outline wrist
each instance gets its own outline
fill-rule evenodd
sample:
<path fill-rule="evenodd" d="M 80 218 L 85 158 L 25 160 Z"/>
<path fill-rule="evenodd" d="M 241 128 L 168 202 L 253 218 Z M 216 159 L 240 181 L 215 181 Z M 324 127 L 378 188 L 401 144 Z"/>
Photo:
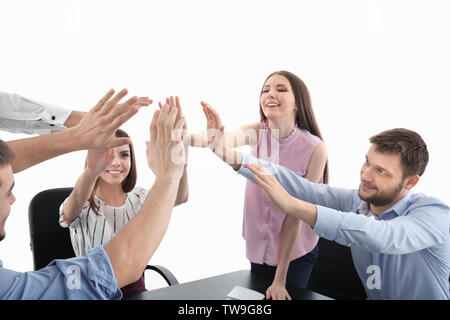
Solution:
<path fill-rule="evenodd" d="M 165 184 L 171 185 L 174 184 L 178 184 L 180 180 L 181 176 L 180 178 L 179 174 L 172 171 L 168 172 L 167 172 L 159 174 L 156 176 L 155 183 L 158 182 Z"/>
<path fill-rule="evenodd" d="M 285 286 L 286 284 L 286 279 L 282 280 L 284 279 L 277 279 L 275 278 L 272 283 L 272 286 Z"/>
<path fill-rule="evenodd" d="M 64 126 L 68 127 L 68 128 L 76 126 L 80 121 L 86 113 L 87 112 L 76 111 L 72 111 L 69 116 L 64 123 Z"/>
<path fill-rule="evenodd" d="M 96 180 L 99 176 L 102 173 L 92 168 L 86 167 L 84 172 L 87 177 L 92 180 Z"/>

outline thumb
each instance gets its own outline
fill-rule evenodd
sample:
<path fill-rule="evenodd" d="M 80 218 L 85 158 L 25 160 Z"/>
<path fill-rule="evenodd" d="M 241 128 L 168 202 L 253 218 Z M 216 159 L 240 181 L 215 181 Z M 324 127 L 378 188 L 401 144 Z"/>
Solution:
<path fill-rule="evenodd" d="M 131 138 L 125 137 L 115 137 L 115 138 L 111 140 L 111 141 L 107 147 L 108 148 L 113 148 L 128 144 L 132 144 L 132 142 Z"/>

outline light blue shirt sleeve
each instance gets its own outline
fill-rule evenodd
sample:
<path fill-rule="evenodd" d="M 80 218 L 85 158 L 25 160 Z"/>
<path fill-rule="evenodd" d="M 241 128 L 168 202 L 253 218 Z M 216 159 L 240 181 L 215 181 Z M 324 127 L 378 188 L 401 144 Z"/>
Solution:
<path fill-rule="evenodd" d="M 389 220 L 379 220 L 374 217 L 368 217 L 364 215 L 351 212 L 336 212 L 336 210 L 318 206 L 316 225 L 313 230 L 319 235 L 324 234 L 324 237 L 344 245 L 351 246 L 355 245 L 372 252 L 395 255 L 412 253 L 437 245 L 444 245 L 448 239 L 448 228 L 449 224 L 448 207 L 441 203 L 437 202 L 428 202 L 430 203 L 415 207 L 409 211 L 407 215 L 402 215 Z"/>
<path fill-rule="evenodd" d="M 449 224 L 448 207 L 437 199 L 429 198 L 413 205 L 405 213 L 406 205 L 401 215 L 392 220 L 380 220 L 360 214 L 355 213 L 361 202 L 356 190 L 351 190 L 331 187 L 327 185 L 313 183 L 297 175 L 288 169 L 244 154 L 243 163 L 256 163 L 264 165 L 276 178 L 286 191 L 293 196 L 304 201 L 316 204 L 317 208 L 317 219 L 313 231 L 320 236 L 347 246 L 355 245 L 373 252 L 392 254 L 405 254 L 418 251 L 437 244 L 444 244 L 448 239 L 448 230 Z M 253 173 L 242 166 L 238 173 L 254 182 Z"/>
<path fill-rule="evenodd" d="M 43 299 L 60 300 L 73 299 L 77 300 L 86 299 L 119 299 L 123 296 L 117 285 L 112 266 L 102 245 L 89 251 L 88 255 L 65 260 L 59 259 L 53 261 L 46 267 L 36 271 L 22 273 L 2 268 L 0 264 L 0 299 L 25 300 L 34 300 Z"/>
<path fill-rule="evenodd" d="M 278 181 L 289 194 L 294 197 L 307 202 L 341 211 L 353 211 L 357 209 L 361 201 L 356 191 L 342 188 L 337 188 L 324 184 L 319 184 L 313 183 L 306 179 L 298 176 L 288 168 L 281 166 L 244 154 L 243 155 L 242 164 L 249 164 L 254 163 L 263 165 L 275 176 Z M 242 166 L 237 172 L 256 184 L 253 173 Z"/>

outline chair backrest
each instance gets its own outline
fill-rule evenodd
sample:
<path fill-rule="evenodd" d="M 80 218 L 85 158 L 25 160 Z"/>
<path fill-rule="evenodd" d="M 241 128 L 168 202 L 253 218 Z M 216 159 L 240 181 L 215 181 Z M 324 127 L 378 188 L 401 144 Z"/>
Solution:
<path fill-rule="evenodd" d="M 320 237 L 319 242 L 319 254 L 318 259 L 314 266 L 308 285 L 308 289 L 325 295 L 335 299 L 366 299 L 367 297 L 363 286 L 354 266 L 350 248 Z"/>
<path fill-rule="evenodd" d="M 31 248 L 33 256 L 34 266 L 34 270 L 40 269 L 48 265 L 52 260 L 70 258 L 75 256 L 70 239 L 70 232 L 68 228 L 62 228 L 59 224 L 59 208 L 61 204 L 70 194 L 73 188 L 57 188 L 43 191 L 34 196 L 29 205 L 28 211 Z"/>

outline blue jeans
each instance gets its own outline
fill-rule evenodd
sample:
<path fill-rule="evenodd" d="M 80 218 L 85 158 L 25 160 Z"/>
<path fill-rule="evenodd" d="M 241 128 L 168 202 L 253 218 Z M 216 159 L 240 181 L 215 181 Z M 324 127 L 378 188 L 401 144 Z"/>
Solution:
<path fill-rule="evenodd" d="M 305 288 L 308 283 L 314 265 L 317 260 L 319 252 L 318 244 L 311 252 L 290 262 L 288 269 L 286 280 L 286 285 L 294 286 L 301 288 Z M 266 264 L 259 264 L 251 262 L 251 271 L 273 279 L 275 276 L 276 270 L 276 266 L 270 266 Z"/>

